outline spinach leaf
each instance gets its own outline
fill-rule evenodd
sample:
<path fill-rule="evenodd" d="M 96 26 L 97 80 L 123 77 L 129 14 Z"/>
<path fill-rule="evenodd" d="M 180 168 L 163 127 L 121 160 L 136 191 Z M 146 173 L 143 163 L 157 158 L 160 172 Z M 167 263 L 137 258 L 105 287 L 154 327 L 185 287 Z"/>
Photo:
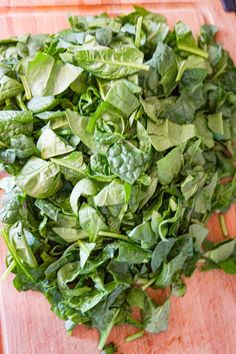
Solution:
<path fill-rule="evenodd" d="M 120 78 L 125 77 L 141 70 L 148 70 L 148 66 L 143 63 L 143 53 L 136 48 L 129 47 L 115 50 L 111 48 L 101 47 L 95 48 L 97 47 L 86 50 L 80 49 L 76 52 L 73 61 L 87 71 L 91 72 L 95 76 L 102 78 L 116 79 Z M 61 55 L 61 56 L 63 60 L 63 55 Z"/>
<path fill-rule="evenodd" d="M 33 127 L 32 123 L 33 119 L 32 113 L 28 111 L 18 111 L 7 110 L 3 111 L 0 111 L 0 140 L 5 143 L 9 145 L 10 138 L 17 135 L 24 134 L 28 136 L 32 134 Z"/>
<path fill-rule="evenodd" d="M 74 214 L 77 214 L 78 210 L 78 201 L 81 195 L 95 195 L 97 192 L 97 187 L 95 183 L 91 180 L 88 178 L 84 178 L 77 183 L 73 189 L 71 194 L 70 197 L 70 204 Z"/>
<path fill-rule="evenodd" d="M 51 56 L 44 53 L 38 52 L 34 58 L 28 62 L 26 74 L 27 79 L 33 96 L 50 96 L 57 95 L 66 90 L 73 81 L 82 73 L 82 69 L 80 67 L 76 66 L 56 60 Z"/>
<path fill-rule="evenodd" d="M 177 62 L 175 54 L 172 48 L 165 44 L 161 42 L 159 42 L 156 49 L 150 62 L 150 65 L 156 69 L 160 76 L 160 80 L 159 82 L 161 86 L 162 84 L 164 94 L 165 96 L 169 96 L 171 92 L 172 92 L 176 85 L 177 66 Z"/>
<path fill-rule="evenodd" d="M 170 300 L 168 299 L 163 305 L 159 306 L 154 306 L 154 305 L 150 299 L 147 303 L 147 309 L 146 314 L 144 319 L 145 323 L 145 330 L 152 333 L 158 333 L 167 329 L 168 325 L 169 316 L 170 310 Z"/>
<path fill-rule="evenodd" d="M 158 151 L 164 151 L 169 148 L 186 142 L 192 138 L 196 135 L 195 128 L 193 124 L 184 124 L 182 125 L 176 124 L 166 119 L 162 121 L 157 121 L 157 124 L 148 119 L 147 131 L 150 137 L 153 147 Z"/>
<path fill-rule="evenodd" d="M 151 263 L 152 271 L 154 272 L 158 270 L 162 263 L 168 255 L 175 242 L 175 240 L 174 238 L 170 238 L 164 241 L 160 241 L 156 246 L 152 255 Z"/>
<path fill-rule="evenodd" d="M 222 216 L 236 200 L 235 149 L 236 129 L 236 68 L 229 54 L 215 39 L 216 26 L 206 24 L 200 27 L 200 35 L 195 39 L 189 27 L 180 21 L 170 30 L 165 17 L 135 5 L 133 13 L 112 17 L 105 13 L 88 17 L 69 16 L 70 28 L 48 35 L 23 35 L 0 41 L 0 171 L 12 174 L 0 182 L 0 187 L 5 193 L 1 200 L 0 221 L 6 224 L 1 233 L 9 252 L 6 258 L 6 270 L 1 280 L 11 272 L 15 275 L 13 284 L 18 291 L 39 290 L 48 300 L 54 313 L 65 322 L 65 327 L 70 335 L 75 327 L 82 324 L 95 328 L 100 332 L 99 349 L 108 354 L 114 353 L 115 347 L 106 343 L 112 327 L 129 323 L 140 330 L 125 339 L 128 342 L 142 336 L 145 331 L 156 333 L 167 330 L 171 296 L 183 296 L 187 290 L 182 278 L 193 274 L 198 265 L 202 264 L 202 270 L 220 269 L 229 274 L 236 274 L 236 241 L 231 239 Z M 207 240 L 208 230 L 205 223 L 214 211 L 218 213 L 225 241 L 217 244 Z M 149 289 L 163 289 L 168 296 L 164 302 L 157 304 L 149 296 Z"/>
<path fill-rule="evenodd" d="M 53 195 L 61 188 L 62 184 L 59 168 L 55 164 L 51 162 L 47 162 L 36 157 L 32 157 L 26 164 L 17 176 L 16 181 L 17 186 L 30 196 L 37 198 L 47 198 Z"/>
<path fill-rule="evenodd" d="M 99 231 L 104 231 L 109 229 L 100 213 L 93 208 L 88 205 L 89 204 L 83 203 L 79 210 L 79 218 L 80 224 L 82 229 L 87 232 L 90 238 L 91 242 L 95 241 L 98 237 Z"/>
<path fill-rule="evenodd" d="M 5 75 L 0 79 L 0 101 L 3 101 L 12 97 L 14 97 L 23 92 L 23 87 L 21 83 L 16 80 L 12 79 L 12 78 Z"/>
<path fill-rule="evenodd" d="M 41 158 L 46 159 L 60 155 L 64 155 L 64 154 L 72 152 L 75 148 L 71 146 L 65 141 L 62 138 L 58 137 L 56 133 L 51 129 L 49 128 L 45 128 L 47 129 L 44 129 L 39 139 L 38 138 L 37 147 L 38 149 L 41 153 Z"/>
<path fill-rule="evenodd" d="M 183 164 L 183 156 L 179 147 L 175 147 L 177 148 L 172 149 L 165 157 L 159 160 L 158 160 L 157 164 L 158 172 L 158 176 L 160 183 L 164 185 L 166 184 L 170 184 L 176 175 L 178 175 L 180 171 Z"/>
<path fill-rule="evenodd" d="M 208 54 L 205 51 L 198 47 L 196 42 L 190 30 L 187 25 L 182 22 L 178 22 L 175 26 L 175 31 L 177 46 L 179 50 L 183 51 L 200 56 L 204 58 L 208 58 Z"/>
<path fill-rule="evenodd" d="M 122 81 L 117 81 L 108 91 L 106 97 L 106 101 L 121 111 L 122 114 L 126 117 L 130 116 L 139 106 L 140 104 L 138 100 L 134 94 L 131 91 L 125 81 L 121 80 Z"/>
<path fill-rule="evenodd" d="M 129 184 L 133 184 L 138 178 L 141 174 L 147 168 L 148 164 L 147 156 L 139 149 L 129 142 L 119 143 L 115 144 L 109 149 L 108 154 L 108 162 L 110 166 L 112 172 L 118 176 L 123 180 L 129 183 Z"/>
<path fill-rule="evenodd" d="M 210 259 L 214 262 L 217 263 L 225 261 L 230 257 L 234 250 L 236 244 L 236 240 L 230 240 L 232 241 L 225 242 L 219 245 L 215 248 L 211 250 L 204 253 L 204 256 Z"/>
<path fill-rule="evenodd" d="M 124 185 L 118 181 L 114 180 L 109 184 L 102 189 L 96 196 L 95 194 L 94 201 L 95 205 L 100 207 L 104 206 L 108 206 L 120 204 L 124 203 L 128 198 L 127 193 L 131 194 L 130 193 L 130 186 L 128 185 Z"/>

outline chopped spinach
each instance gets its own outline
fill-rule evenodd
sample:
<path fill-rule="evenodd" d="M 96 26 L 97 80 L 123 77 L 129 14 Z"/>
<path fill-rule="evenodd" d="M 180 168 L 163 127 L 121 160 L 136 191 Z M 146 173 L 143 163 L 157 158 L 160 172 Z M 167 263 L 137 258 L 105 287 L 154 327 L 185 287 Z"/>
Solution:
<path fill-rule="evenodd" d="M 112 18 L 105 14 L 93 17 L 69 16 L 70 28 L 52 35 L 27 35 L 0 42 L 0 167 L 11 175 L 0 182 L 0 188 L 4 190 L 0 219 L 5 225 L 1 232 L 8 249 L 6 276 L 11 271 L 15 273 L 14 285 L 19 291 L 36 290 L 44 294 L 56 315 L 63 320 L 69 333 L 78 325 L 83 324 L 97 328 L 100 334 L 98 348 L 105 354 L 115 353 L 116 347 L 112 343 L 105 345 L 113 326 L 127 323 L 137 327 L 139 331 L 126 338 L 127 342 L 140 337 L 145 331 L 156 333 L 167 329 L 170 309 L 171 295 L 183 296 L 186 290 L 182 277 L 191 275 L 200 259 L 203 264 L 202 270 L 221 269 L 230 274 L 236 274 L 236 241 L 226 239 L 223 243 L 213 244 L 206 239 L 208 231 L 203 225 L 212 212 L 225 212 L 236 199 L 235 149 L 236 129 L 236 69 L 229 55 L 215 40 L 216 26 L 202 25 L 198 39 L 194 37 L 189 27 L 179 21 L 171 31 L 164 17 L 136 6 L 133 13 Z M 151 299 L 146 291 L 147 287 L 168 289 L 168 297 L 160 304 Z M 132 310 L 135 306 L 140 312 L 140 321 L 135 320 Z M 220 183 L 223 177 L 233 178 L 226 183 Z"/>

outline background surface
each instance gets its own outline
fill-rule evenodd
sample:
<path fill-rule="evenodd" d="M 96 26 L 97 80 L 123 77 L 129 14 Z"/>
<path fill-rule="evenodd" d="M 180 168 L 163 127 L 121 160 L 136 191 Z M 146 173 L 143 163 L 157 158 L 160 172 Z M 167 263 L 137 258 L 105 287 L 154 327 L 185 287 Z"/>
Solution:
<path fill-rule="evenodd" d="M 196 272 L 191 279 L 187 279 L 187 294 L 182 298 L 173 298 L 169 328 L 167 332 L 156 335 L 146 334 L 143 338 L 128 344 L 124 344 L 124 337 L 135 331 L 129 326 L 122 326 L 112 331 L 109 340 L 113 340 L 119 344 L 120 353 L 129 354 L 235 354 L 236 322 L 236 277 L 225 274 L 219 271 L 212 271 L 207 273 Z M 0 284 L 0 354 L 96 354 L 98 335 L 96 331 L 82 327 L 76 329 L 72 338 L 66 335 L 63 322 L 51 313 L 49 305 L 41 294 L 32 292 L 18 293 L 11 284 L 13 276 L 10 276 L 4 283 Z M 67 26 L 67 13 L 78 14 L 97 14 L 104 11 L 114 14 L 130 11 L 134 2 L 130 0 L 126 1 L 113 0 L 111 5 L 107 5 L 107 1 L 89 0 L 85 1 L 71 0 L 0 0 L 0 38 L 7 37 L 28 32 L 35 33 L 54 32 Z M 216 23 L 220 31 L 218 39 L 229 51 L 236 63 L 236 13 L 225 13 L 219 0 L 190 1 L 186 0 L 146 1 L 135 1 L 149 9 L 166 15 L 170 26 L 180 19 L 189 25 L 196 34 L 201 23 Z M 210 231 L 210 239 L 217 241 L 222 240 L 221 234 L 217 217 L 214 215 L 208 224 Z M 226 214 L 226 221 L 231 237 L 236 236 L 236 205 Z M 4 259 L 6 251 L 2 240 L 0 240 L 0 274 L 4 269 Z"/>

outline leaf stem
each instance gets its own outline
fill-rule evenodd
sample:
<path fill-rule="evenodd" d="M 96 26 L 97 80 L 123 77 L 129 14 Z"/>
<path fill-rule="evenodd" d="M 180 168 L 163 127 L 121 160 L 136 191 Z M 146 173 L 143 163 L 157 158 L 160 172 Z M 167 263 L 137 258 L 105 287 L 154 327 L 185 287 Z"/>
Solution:
<path fill-rule="evenodd" d="M 152 278 L 145 284 L 140 288 L 143 290 L 145 290 L 156 281 L 156 277 Z"/>
<path fill-rule="evenodd" d="M 101 351 L 103 348 L 109 335 L 111 331 L 113 326 L 114 326 L 114 323 L 120 311 L 120 309 L 117 309 L 113 316 L 112 320 L 110 322 L 107 327 L 105 332 L 101 334 L 100 333 L 100 338 L 98 346 L 98 349 Z"/>
<path fill-rule="evenodd" d="M 130 342 L 139 338 L 143 336 L 144 334 L 144 330 L 140 330 L 142 331 L 139 331 L 131 335 L 127 336 L 125 340 L 127 341 L 125 342 Z"/>
<path fill-rule="evenodd" d="M 20 78 L 22 82 L 23 86 L 25 90 L 25 94 L 28 101 L 29 100 L 32 98 L 31 92 L 27 79 L 25 75 L 19 75 Z"/>
<path fill-rule="evenodd" d="M 218 217 L 222 233 L 224 237 L 228 237 L 229 235 L 227 227 L 225 221 L 224 216 L 223 214 L 219 214 Z"/>
<path fill-rule="evenodd" d="M 15 267 L 15 262 L 13 261 L 6 269 L 3 274 L 2 274 L 0 278 L 0 282 L 4 281 Z"/>
<path fill-rule="evenodd" d="M 98 234 L 100 236 L 108 237 L 112 238 L 119 239 L 127 241 L 130 241 L 130 238 L 128 236 L 117 233 L 105 231 L 99 231 Z"/>
<path fill-rule="evenodd" d="M 200 56 L 206 59 L 208 58 L 208 53 L 207 53 L 204 51 L 198 48 L 194 49 L 196 48 L 186 46 L 182 44 L 179 44 L 178 47 L 179 50 L 182 50 L 190 53 L 193 54 Z"/>
<path fill-rule="evenodd" d="M 141 16 L 139 16 L 137 20 L 136 29 L 135 41 L 135 45 L 138 49 L 140 47 L 140 43 L 141 33 L 142 23 L 143 17 Z"/>
<path fill-rule="evenodd" d="M 4 228 L 2 228 L 1 232 L 8 249 L 14 261 L 16 266 L 18 266 L 25 275 L 32 281 L 34 281 L 34 279 L 30 273 L 27 270 L 22 263 L 20 259 L 16 253 L 9 239 L 8 240 L 8 235 L 6 229 Z"/>

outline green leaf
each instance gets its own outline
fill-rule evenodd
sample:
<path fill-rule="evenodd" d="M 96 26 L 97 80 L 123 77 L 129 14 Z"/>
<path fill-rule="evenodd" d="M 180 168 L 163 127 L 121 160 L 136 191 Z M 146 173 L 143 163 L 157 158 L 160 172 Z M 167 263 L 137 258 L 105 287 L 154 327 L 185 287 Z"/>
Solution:
<path fill-rule="evenodd" d="M 38 52 L 34 58 L 28 62 L 26 76 L 33 96 L 50 96 L 57 95 L 66 90 L 69 86 L 83 71 L 80 67 L 76 66 L 66 63 L 66 64 L 58 60 L 56 61 L 53 57 L 49 55 L 44 53 Z"/>
<path fill-rule="evenodd" d="M 208 125 L 209 129 L 213 132 L 214 138 L 217 140 L 225 140 L 225 127 L 223 118 L 221 112 L 210 115 L 208 115 Z"/>
<path fill-rule="evenodd" d="M 88 178 L 83 178 L 85 179 L 80 180 L 74 187 L 70 196 L 70 204 L 72 209 L 75 215 L 76 214 L 77 216 L 78 210 L 78 201 L 81 195 L 86 195 L 86 196 L 90 195 L 94 195 L 96 194 L 98 189 L 95 183 L 95 182 Z"/>
<path fill-rule="evenodd" d="M 14 187 L 13 189 L 8 192 L 6 192 L 2 198 L 2 206 L 0 210 L 0 220 L 2 223 L 13 224 L 19 219 L 20 215 L 20 209 L 22 208 L 24 200 L 25 200 L 25 195 L 18 187 Z"/>
<path fill-rule="evenodd" d="M 105 101 L 109 103 L 116 108 L 121 111 L 122 114 L 126 117 L 130 116 L 139 106 L 140 105 L 139 101 L 133 93 L 132 93 L 127 84 L 124 80 L 120 80 L 116 82 L 115 82 L 108 91 L 106 96 Z"/>
<path fill-rule="evenodd" d="M 17 186 L 23 190 L 27 194 L 33 197 L 38 198 L 47 198 L 53 195 L 61 188 L 62 184 L 59 168 L 55 164 L 51 162 L 47 162 L 36 157 L 32 157 L 25 165 L 16 178 L 16 182 Z"/>
<path fill-rule="evenodd" d="M 209 148 L 212 148 L 214 145 L 213 135 L 209 129 L 208 128 L 207 124 L 207 120 L 205 116 L 201 115 L 197 115 L 193 122 L 194 125 L 196 129 L 196 134 L 199 139 Z"/>
<path fill-rule="evenodd" d="M 35 154 L 35 155 L 38 154 L 37 148 L 36 147 L 34 143 L 32 138 L 28 137 L 23 134 L 19 134 L 21 135 L 14 136 L 10 138 L 10 141 L 11 149 L 13 149 L 15 153 L 17 158 L 22 159 L 28 158 L 29 157 Z"/>
<path fill-rule="evenodd" d="M 0 79 L 0 101 L 2 101 L 16 96 L 19 94 L 24 91 L 22 84 L 16 80 L 12 79 L 12 78 L 5 75 Z"/>
<path fill-rule="evenodd" d="M 194 75 L 192 74 L 197 73 L 200 78 L 200 82 L 204 80 L 209 73 L 209 76 L 212 72 L 212 71 L 211 67 L 208 61 L 200 57 L 194 55 L 190 55 L 186 60 L 182 61 L 179 67 L 178 72 L 176 79 L 176 81 L 180 81 L 183 77 L 183 84 L 186 84 L 186 80 L 187 79 L 182 76 L 185 75 L 186 77 L 186 73 L 192 73 L 191 79 L 192 78 L 193 80 Z"/>
<path fill-rule="evenodd" d="M 53 227 L 52 230 L 65 241 L 69 243 L 71 243 L 75 242 L 79 240 L 88 238 L 88 234 L 83 230 L 79 229 L 75 229 L 70 227 Z"/>
<path fill-rule="evenodd" d="M 27 104 L 27 108 L 30 110 L 35 114 L 42 119 L 42 117 L 45 117 L 45 113 L 47 113 L 43 111 L 48 111 L 52 109 L 59 104 L 60 100 L 55 98 L 54 96 L 47 96 L 43 97 L 33 97 Z M 43 112 L 41 115 L 40 117 L 39 113 Z"/>
<path fill-rule="evenodd" d="M 124 184 L 120 183 L 118 180 L 114 180 L 109 184 L 102 189 L 96 196 L 95 194 L 94 201 L 95 205 L 100 207 L 104 206 L 108 206 L 120 204 L 124 203 L 126 200 L 126 193 Z"/>
<path fill-rule="evenodd" d="M 196 245 L 198 249 L 202 249 L 201 248 L 203 242 L 206 238 L 209 232 L 207 228 L 200 224 L 192 224 L 189 229 L 189 231 L 190 235 L 194 237 Z"/>
<path fill-rule="evenodd" d="M 207 44 L 207 45 L 211 44 L 214 40 L 214 38 L 217 32 L 217 26 L 210 24 L 205 24 L 201 26 L 200 31 L 200 38 L 199 38 L 201 43 L 203 44 Z"/>
<path fill-rule="evenodd" d="M 19 222 L 15 224 L 9 229 L 9 239 L 17 254 L 24 263 L 31 268 L 35 268 L 39 265 L 38 264 L 33 252 L 30 247 L 30 243 L 32 242 L 32 238 L 34 238 L 34 237 L 28 230 L 24 229 L 22 224 Z"/>
<path fill-rule="evenodd" d="M 90 238 L 90 241 L 95 241 L 98 236 L 99 231 L 103 231 L 108 230 L 108 227 L 105 222 L 103 218 L 98 211 L 91 207 L 87 204 L 83 203 L 79 210 L 79 218 L 80 224 L 82 229 L 87 232 Z"/>
<path fill-rule="evenodd" d="M 82 152 L 78 151 L 75 151 L 63 157 L 59 158 L 51 158 L 51 162 L 52 160 L 60 169 L 66 180 L 70 181 L 74 184 L 76 184 L 81 178 L 85 177 L 86 167 L 84 161 Z"/>
<path fill-rule="evenodd" d="M 153 147 L 158 151 L 164 151 L 170 147 L 179 145 L 187 141 L 192 138 L 196 135 L 195 128 L 193 124 L 184 124 L 182 125 L 176 124 L 166 119 L 167 120 L 160 121 L 160 120 L 155 123 L 150 120 L 148 120 L 147 130 L 151 140 Z"/>
<path fill-rule="evenodd" d="M 181 191 L 184 197 L 185 201 L 187 201 L 195 194 L 196 194 L 199 189 L 203 187 L 206 181 L 207 176 L 206 175 L 204 172 L 200 171 L 200 172 L 195 175 L 196 176 L 188 175 L 181 185 Z"/>
<path fill-rule="evenodd" d="M 205 213 L 211 210 L 211 205 L 212 197 L 218 181 L 218 176 L 217 171 L 212 177 L 210 183 L 198 191 L 195 198 L 195 203 L 194 207 L 196 212 L 204 214 Z"/>
<path fill-rule="evenodd" d="M 77 135 L 86 146 L 93 150 L 96 150 L 96 147 L 94 139 L 92 134 L 88 132 L 87 133 L 86 127 L 88 123 L 88 117 L 82 116 L 77 113 L 67 109 L 66 112 L 67 119 L 71 129 L 74 134 Z"/>
<path fill-rule="evenodd" d="M 174 238 L 169 238 L 164 241 L 160 241 L 156 246 L 153 252 L 151 262 L 151 267 L 153 272 L 156 272 L 168 255 L 172 247 L 174 246 L 175 240 Z"/>
<path fill-rule="evenodd" d="M 57 156 L 66 154 L 72 152 L 75 148 L 67 143 L 67 141 L 61 138 L 51 129 L 47 127 L 43 130 L 43 131 L 39 139 L 38 138 L 37 147 L 38 149 L 41 153 L 41 158 L 44 159 L 49 159 L 49 158 Z"/>
<path fill-rule="evenodd" d="M 167 330 L 170 311 L 170 300 L 168 299 L 163 305 L 159 306 L 155 306 L 152 301 L 149 298 L 146 305 L 147 306 L 145 315 L 144 319 L 145 323 L 145 330 L 151 333 L 157 333 Z"/>
<path fill-rule="evenodd" d="M 213 262 L 218 263 L 225 261 L 231 256 L 234 250 L 236 244 L 236 240 L 234 238 L 233 240 L 226 242 L 222 243 L 212 250 L 208 251 L 204 253 L 204 256 L 212 260 Z"/>
<path fill-rule="evenodd" d="M 129 183 L 129 184 L 133 184 L 139 177 L 143 171 L 145 171 L 148 165 L 148 156 L 139 149 L 132 144 L 128 142 L 122 143 L 117 143 L 112 146 L 108 152 L 108 162 L 111 168 L 111 172 L 118 176 L 123 180 Z"/>
<path fill-rule="evenodd" d="M 203 57 L 204 58 L 208 58 L 208 53 L 203 50 L 197 46 L 197 44 L 188 26 L 186 25 L 182 22 L 178 22 L 175 26 L 175 31 L 176 39 L 178 50 L 182 51 Z"/>
<path fill-rule="evenodd" d="M 152 246 L 156 243 L 156 239 L 151 227 L 150 222 L 143 222 L 143 223 L 137 226 L 131 230 L 128 234 L 128 235 L 133 241 L 141 243 L 142 248 L 148 248 Z"/>
<path fill-rule="evenodd" d="M 95 248 L 96 244 L 97 243 L 92 243 L 84 242 L 80 240 L 77 241 L 80 247 L 80 263 L 81 269 L 83 269 L 88 258 L 89 258 L 91 251 Z"/>
<path fill-rule="evenodd" d="M 150 259 L 152 254 L 137 245 L 126 242 L 120 241 L 119 244 L 119 254 L 117 258 L 118 263 L 119 262 L 126 262 L 130 264 L 134 264 L 147 263 Z"/>
<path fill-rule="evenodd" d="M 170 184 L 175 177 L 177 175 L 178 175 L 182 167 L 183 163 L 183 157 L 180 147 L 175 147 L 177 148 L 172 149 L 165 157 L 157 161 L 158 174 L 158 178 L 161 184 L 166 185 L 166 184 Z"/>
<path fill-rule="evenodd" d="M 178 255 L 177 255 L 172 259 L 169 262 L 165 262 L 162 269 L 160 274 L 159 274 L 155 283 L 155 286 L 158 287 L 163 288 L 171 285 L 173 278 L 173 277 L 177 272 L 181 271 L 188 257 L 192 255 L 192 241 L 193 240 L 189 239 L 187 241 L 180 251 Z"/>
<path fill-rule="evenodd" d="M 25 134 L 26 136 L 31 135 L 33 128 L 33 123 L 32 125 L 33 117 L 33 116 L 31 112 L 27 111 L 18 111 L 6 110 L 4 111 L 0 111 L 0 140 L 5 143 L 8 144 L 10 143 L 10 139 L 13 135 L 14 136 L 22 134 Z"/>
<path fill-rule="evenodd" d="M 172 48 L 165 44 L 161 42 L 159 42 L 154 53 L 152 58 L 150 62 L 150 65 L 156 69 L 160 76 L 160 82 L 158 82 L 162 85 L 164 94 L 165 96 L 169 96 L 175 87 L 176 85 L 177 66 L 177 63 L 175 53 Z"/>
<path fill-rule="evenodd" d="M 79 65 L 85 70 L 91 72 L 95 76 L 102 78 L 116 79 L 125 77 L 141 70 L 148 70 L 148 65 L 143 65 L 143 53 L 136 48 L 129 47 L 115 50 L 116 49 L 101 47 L 97 47 L 85 50 L 81 47 L 74 56 L 74 62 Z M 61 56 L 63 60 L 63 55 L 61 55 Z"/>

